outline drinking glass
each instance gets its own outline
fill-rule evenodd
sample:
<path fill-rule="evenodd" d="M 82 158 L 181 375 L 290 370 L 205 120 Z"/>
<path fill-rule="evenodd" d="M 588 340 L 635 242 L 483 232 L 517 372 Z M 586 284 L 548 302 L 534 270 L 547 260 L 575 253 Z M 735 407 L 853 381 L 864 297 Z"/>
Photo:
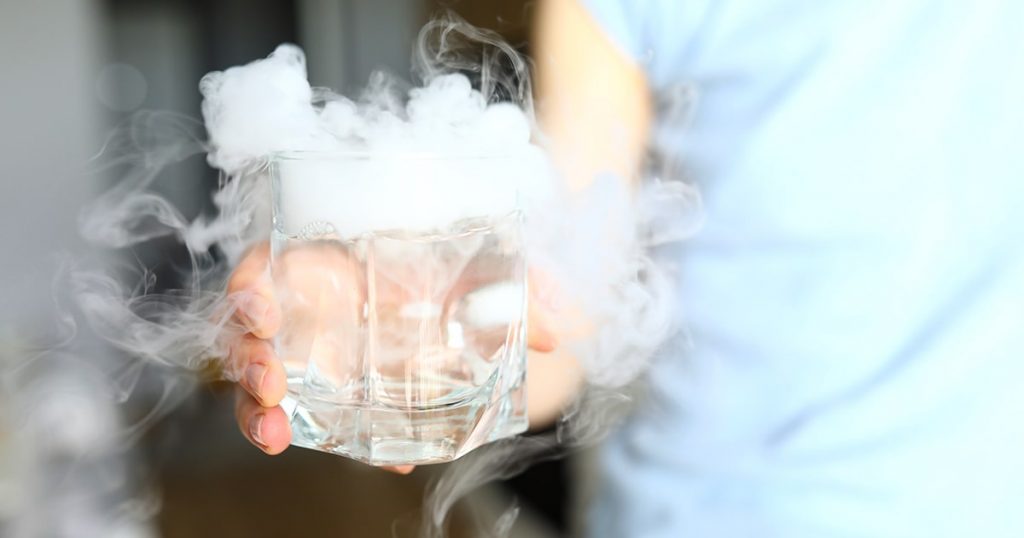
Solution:
<path fill-rule="evenodd" d="M 284 319 L 273 344 L 288 376 L 288 390 L 283 406 L 290 419 L 295 445 L 342 455 L 373 465 L 420 464 L 452 460 L 487 442 L 521 433 L 527 427 L 524 389 L 527 291 L 523 224 L 511 157 L 417 153 L 360 153 L 292 152 L 275 155 L 270 164 L 273 199 L 271 274 Z"/>

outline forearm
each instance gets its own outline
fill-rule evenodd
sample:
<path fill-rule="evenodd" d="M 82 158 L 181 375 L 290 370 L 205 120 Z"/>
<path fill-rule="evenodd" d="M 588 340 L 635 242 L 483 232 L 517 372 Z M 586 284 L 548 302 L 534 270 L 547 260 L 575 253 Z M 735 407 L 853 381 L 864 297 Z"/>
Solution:
<path fill-rule="evenodd" d="M 636 181 L 646 149 L 653 108 L 646 79 L 642 70 L 609 40 L 577 0 L 547 0 L 540 3 L 535 36 L 538 117 L 552 158 L 570 196 L 585 190 L 600 174 L 611 174 L 632 184 Z M 541 428 L 553 422 L 578 394 L 583 380 L 583 366 L 563 347 L 553 353 L 530 355 L 527 382 L 531 428 Z M 591 337 L 595 329 L 582 308 L 570 307 L 551 314 L 555 333 L 562 342 Z"/>
<path fill-rule="evenodd" d="M 646 151 L 652 119 L 652 102 L 646 76 L 641 68 L 612 42 L 578 0 L 547 0 L 540 3 L 534 41 L 536 52 L 536 85 L 538 116 L 555 164 L 571 193 L 582 191 L 600 174 L 612 174 L 626 181 L 635 182 Z"/>

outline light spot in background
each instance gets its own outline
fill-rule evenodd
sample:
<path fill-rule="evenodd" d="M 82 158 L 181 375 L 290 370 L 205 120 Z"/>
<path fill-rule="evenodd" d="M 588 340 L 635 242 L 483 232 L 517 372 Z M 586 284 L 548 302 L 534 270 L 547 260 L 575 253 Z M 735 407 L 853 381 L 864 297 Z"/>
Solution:
<path fill-rule="evenodd" d="M 146 99 L 148 92 L 148 84 L 146 78 L 138 69 L 131 65 L 122 63 L 113 63 L 104 67 L 96 77 L 95 90 L 97 98 L 102 104 L 113 111 L 128 112 L 139 108 Z"/>

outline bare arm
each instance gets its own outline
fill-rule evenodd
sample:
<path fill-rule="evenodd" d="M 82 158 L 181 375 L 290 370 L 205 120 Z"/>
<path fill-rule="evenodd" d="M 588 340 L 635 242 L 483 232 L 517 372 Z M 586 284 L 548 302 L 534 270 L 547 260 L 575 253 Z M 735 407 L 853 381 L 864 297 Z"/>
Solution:
<path fill-rule="evenodd" d="M 577 0 L 545 0 L 539 5 L 535 35 L 537 96 L 538 111 L 543 130 L 547 135 L 556 165 L 567 182 L 570 193 L 586 189 L 598 174 L 610 172 L 627 181 L 635 181 L 647 142 L 652 113 L 652 105 L 646 78 L 642 70 L 613 44 Z M 527 381 L 530 422 L 533 427 L 543 426 L 553 421 L 576 394 L 582 377 L 578 361 L 562 349 L 553 353 L 531 353 Z"/>

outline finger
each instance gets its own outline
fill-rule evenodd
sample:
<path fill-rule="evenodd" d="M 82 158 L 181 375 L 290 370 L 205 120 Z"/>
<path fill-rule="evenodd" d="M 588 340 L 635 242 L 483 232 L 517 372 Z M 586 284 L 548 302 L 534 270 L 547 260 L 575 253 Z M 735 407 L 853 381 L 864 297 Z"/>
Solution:
<path fill-rule="evenodd" d="M 535 351 L 546 353 L 553 351 L 558 347 L 559 341 L 552 318 L 561 308 L 560 297 L 555 281 L 547 272 L 535 267 L 531 267 L 528 272 L 529 292 L 527 319 L 527 344 L 529 348 Z"/>
<path fill-rule="evenodd" d="M 549 319 L 549 314 L 541 308 L 535 305 L 531 302 L 528 309 L 527 320 L 527 346 L 531 349 L 540 352 L 546 353 L 554 351 L 559 345 L 558 338 L 551 328 L 553 325 Z"/>
<path fill-rule="evenodd" d="M 269 408 L 264 407 L 245 391 L 238 389 L 237 394 L 235 416 L 240 430 L 247 440 L 268 454 L 273 455 L 279 454 L 287 448 L 291 441 L 291 433 L 287 417 L 280 406 Z"/>
<path fill-rule="evenodd" d="M 397 465 L 393 466 L 382 466 L 381 469 L 394 473 L 402 475 L 408 475 L 415 469 L 415 465 Z"/>
<path fill-rule="evenodd" d="M 232 273 L 227 286 L 227 291 L 237 308 L 235 316 L 251 333 L 260 338 L 270 338 L 278 331 L 281 321 L 281 312 L 274 295 L 268 269 L 269 247 L 268 243 L 261 243 L 249 251 Z"/>
<path fill-rule="evenodd" d="M 283 364 L 276 356 L 269 341 L 260 339 L 252 335 L 244 335 L 235 344 L 232 349 L 232 362 L 236 370 L 230 374 L 244 389 L 264 407 L 272 407 L 278 405 L 285 395 L 287 388 L 287 379 Z"/>

